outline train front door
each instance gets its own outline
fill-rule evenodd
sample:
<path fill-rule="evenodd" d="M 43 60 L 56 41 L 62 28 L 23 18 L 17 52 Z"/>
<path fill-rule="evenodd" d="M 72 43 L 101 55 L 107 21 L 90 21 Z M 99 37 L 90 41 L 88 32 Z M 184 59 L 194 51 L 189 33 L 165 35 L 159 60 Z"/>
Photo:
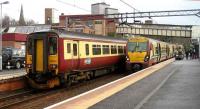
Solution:
<path fill-rule="evenodd" d="M 65 59 L 67 63 L 66 67 L 68 68 L 66 69 L 75 70 L 73 69 L 78 69 L 79 65 L 79 45 L 78 41 L 65 40 L 64 43 L 64 59 Z"/>
<path fill-rule="evenodd" d="M 36 67 L 36 71 L 41 72 L 43 71 L 43 40 L 36 40 L 36 54 L 35 52 L 36 58 L 36 65 L 35 63 Z"/>

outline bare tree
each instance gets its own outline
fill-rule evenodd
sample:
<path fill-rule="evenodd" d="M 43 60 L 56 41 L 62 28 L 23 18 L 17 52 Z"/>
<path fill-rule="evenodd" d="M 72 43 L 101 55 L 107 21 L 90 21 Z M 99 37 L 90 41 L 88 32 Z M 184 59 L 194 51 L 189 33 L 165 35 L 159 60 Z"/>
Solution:
<path fill-rule="evenodd" d="M 32 25 L 36 24 L 34 20 L 30 19 L 32 20 L 27 20 L 26 23 L 26 25 L 29 25 L 27 26 Z"/>
<path fill-rule="evenodd" d="M 10 26 L 17 26 L 18 25 L 18 21 L 17 21 L 14 19 L 13 18 L 10 22 Z"/>

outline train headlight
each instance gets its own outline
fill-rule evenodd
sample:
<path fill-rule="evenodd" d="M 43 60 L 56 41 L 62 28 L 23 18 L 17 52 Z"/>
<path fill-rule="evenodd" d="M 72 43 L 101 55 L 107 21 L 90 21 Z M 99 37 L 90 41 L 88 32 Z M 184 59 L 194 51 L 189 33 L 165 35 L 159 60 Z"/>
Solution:
<path fill-rule="evenodd" d="M 126 60 L 129 61 L 130 60 L 128 56 L 126 56 Z"/>
<path fill-rule="evenodd" d="M 31 64 L 27 64 L 27 68 L 31 68 L 32 67 Z"/>
<path fill-rule="evenodd" d="M 149 59 L 149 56 L 145 56 L 144 60 L 146 63 Z"/>
<path fill-rule="evenodd" d="M 55 64 L 51 64 L 50 67 L 52 69 L 56 69 L 57 67 L 57 65 Z"/>

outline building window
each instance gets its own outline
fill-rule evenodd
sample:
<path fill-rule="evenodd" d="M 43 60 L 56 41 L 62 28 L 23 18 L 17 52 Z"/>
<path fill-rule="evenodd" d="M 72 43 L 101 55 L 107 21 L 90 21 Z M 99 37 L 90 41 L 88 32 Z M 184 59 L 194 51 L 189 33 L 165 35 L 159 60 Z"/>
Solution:
<path fill-rule="evenodd" d="M 69 43 L 67 43 L 67 53 L 71 53 L 71 44 Z"/>
<path fill-rule="evenodd" d="M 110 51 L 109 45 L 103 45 L 103 54 L 110 54 L 110 52 L 109 49 Z"/>
<path fill-rule="evenodd" d="M 123 54 L 124 53 L 124 49 L 123 46 L 118 46 L 118 54 Z"/>
<path fill-rule="evenodd" d="M 86 52 L 86 56 L 90 55 L 89 54 L 89 44 L 86 44 L 85 47 Z"/>
<path fill-rule="evenodd" d="M 95 24 L 102 24 L 102 21 L 98 21 L 100 20 L 96 21 L 95 20 Z"/>
<path fill-rule="evenodd" d="M 77 44 L 73 44 L 73 55 L 76 56 L 77 56 Z"/>
<path fill-rule="evenodd" d="M 93 53 L 93 55 L 100 55 L 101 53 L 101 45 L 92 45 Z"/>
<path fill-rule="evenodd" d="M 112 44 L 111 49 L 111 54 L 117 54 L 117 50 L 116 46 L 113 46 Z"/>
<path fill-rule="evenodd" d="M 75 32 L 78 32 L 83 33 L 83 29 L 75 29 Z"/>

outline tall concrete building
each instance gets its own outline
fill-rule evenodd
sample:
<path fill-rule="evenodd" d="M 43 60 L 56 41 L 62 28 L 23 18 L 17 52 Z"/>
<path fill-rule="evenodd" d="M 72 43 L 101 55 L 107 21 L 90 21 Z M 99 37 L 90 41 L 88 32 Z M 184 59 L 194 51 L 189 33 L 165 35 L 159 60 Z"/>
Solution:
<path fill-rule="evenodd" d="M 19 26 L 25 26 L 26 24 L 24 17 L 23 10 L 23 6 L 21 4 L 21 8 L 19 20 Z"/>

